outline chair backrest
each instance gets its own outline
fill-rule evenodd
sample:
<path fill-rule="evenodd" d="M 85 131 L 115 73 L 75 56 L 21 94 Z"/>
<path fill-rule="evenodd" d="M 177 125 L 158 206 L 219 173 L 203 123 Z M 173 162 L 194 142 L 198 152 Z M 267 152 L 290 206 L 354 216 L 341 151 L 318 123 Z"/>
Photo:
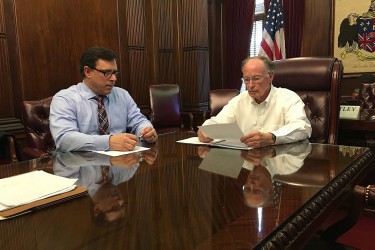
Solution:
<path fill-rule="evenodd" d="M 33 101 L 23 101 L 23 121 L 26 133 L 26 137 L 27 147 L 36 149 L 47 154 L 52 154 L 55 149 L 55 144 L 50 131 L 49 125 L 49 121 L 50 105 L 53 97 L 49 97 L 44 99 Z M 45 155 L 39 155 L 44 157 Z M 28 156 L 31 157 L 36 157 L 34 156 Z"/>
<path fill-rule="evenodd" d="M 231 99 L 239 94 L 239 90 L 237 89 L 214 89 L 216 90 L 211 90 L 209 93 L 209 98 L 210 116 L 216 116 L 222 109 Z"/>
<path fill-rule="evenodd" d="M 312 125 L 312 134 L 310 138 L 310 142 L 336 144 L 337 140 L 339 112 L 341 84 L 343 73 L 343 66 L 341 61 L 331 57 L 300 57 L 275 61 L 275 76 L 272 84 L 277 87 L 283 87 L 291 90 L 297 93 L 301 98 L 305 104 L 305 108 L 306 114 Z"/>
<path fill-rule="evenodd" d="M 181 98 L 180 89 L 179 85 L 173 84 L 162 84 L 160 85 L 150 85 L 149 88 L 150 98 L 151 116 L 151 120 L 155 128 L 170 127 L 177 127 L 181 126 L 182 122 L 181 114 L 182 112 Z"/>

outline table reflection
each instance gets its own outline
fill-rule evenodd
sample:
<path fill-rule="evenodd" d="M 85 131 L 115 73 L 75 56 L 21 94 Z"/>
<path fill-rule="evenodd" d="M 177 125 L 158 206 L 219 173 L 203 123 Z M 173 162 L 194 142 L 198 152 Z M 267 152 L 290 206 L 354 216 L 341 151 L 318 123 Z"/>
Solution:
<path fill-rule="evenodd" d="M 153 164 L 157 156 L 156 147 L 139 153 L 132 153 L 114 157 L 93 152 L 69 152 L 65 153 L 57 152 L 53 158 L 53 170 L 56 175 L 62 176 L 68 178 L 78 178 L 76 185 L 86 187 L 91 198 L 90 212 L 94 223 L 100 226 L 108 226 L 114 224 L 120 224 L 125 216 L 125 201 L 122 194 L 118 188 L 119 184 L 129 181 L 134 175 L 139 167 L 141 161 L 145 161 L 149 164 Z"/>
<path fill-rule="evenodd" d="M 217 173 L 237 178 L 243 183 L 243 194 L 244 202 L 247 206 L 255 208 L 269 206 L 274 199 L 274 195 L 278 196 L 275 190 L 274 175 L 288 175 L 294 173 L 303 166 L 305 158 L 310 154 L 312 147 L 308 140 L 296 143 L 259 148 L 243 151 L 235 151 L 227 149 L 204 147 L 205 146 L 198 147 L 198 155 L 204 159 L 200 168 Z"/>
<path fill-rule="evenodd" d="M 279 195 L 276 189 L 277 185 L 274 180 L 274 175 L 288 175 L 293 173 L 300 169 L 303 166 L 305 158 L 311 153 L 311 144 L 307 141 L 304 142 L 268 147 L 246 151 L 242 151 L 240 156 L 246 159 L 242 167 L 250 171 L 247 176 L 246 181 L 243 187 L 243 195 L 246 204 L 251 207 L 264 207 L 270 205 L 273 200 L 274 202 L 274 196 L 279 196 Z"/>
<path fill-rule="evenodd" d="M 338 203 L 342 202 L 350 186 L 359 182 L 357 176 L 366 174 L 370 168 L 374 157 L 372 151 L 362 147 L 353 154 L 346 153 L 355 149 L 348 147 L 343 154 L 341 146 L 301 143 L 275 146 L 247 151 L 201 147 L 194 145 L 180 144 L 175 142 L 196 134 L 169 133 L 161 136 L 153 148 L 138 154 L 112 159 L 108 156 L 92 153 L 78 153 L 56 154 L 51 158 L 41 159 L 0 167 L 1 178 L 38 169 L 43 170 L 70 178 L 78 178 L 78 184 L 87 187 L 90 195 L 64 202 L 58 205 L 43 209 L 0 223 L 0 231 L 4 239 L 25 239 L 9 242 L 0 239 L 0 249 L 30 249 L 30 242 L 34 242 L 41 249 L 53 249 L 58 246 L 62 249 L 247 249 L 264 247 L 270 244 L 298 249 L 298 243 L 304 242 L 302 237 L 309 236 L 309 232 L 316 231 L 325 217 Z"/>

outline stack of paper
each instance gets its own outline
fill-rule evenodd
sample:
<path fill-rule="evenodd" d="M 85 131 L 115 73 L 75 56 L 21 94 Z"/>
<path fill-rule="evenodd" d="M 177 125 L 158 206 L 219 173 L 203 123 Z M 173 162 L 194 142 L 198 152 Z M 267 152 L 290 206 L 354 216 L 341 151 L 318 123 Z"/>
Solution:
<path fill-rule="evenodd" d="M 27 173 L 7 178 L 0 179 L 0 211 L 4 211 L 10 209 L 37 201 L 73 190 L 77 186 L 73 184 L 78 180 L 76 179 L 70 179 L 50 174 L 43 171 L 35 171 Z"/>

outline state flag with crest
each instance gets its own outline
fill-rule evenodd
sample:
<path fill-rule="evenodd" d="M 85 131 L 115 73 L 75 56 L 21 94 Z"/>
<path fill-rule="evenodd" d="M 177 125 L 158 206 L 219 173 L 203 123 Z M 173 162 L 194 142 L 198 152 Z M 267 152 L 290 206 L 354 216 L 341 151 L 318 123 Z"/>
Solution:
<path fill-rule="evenodd" d="M 375 26 L 374 28 L 375 22 L 375 17 L 361 17 L 357 19 L 358 31 L 358 42 L 359 48 L 367 51 L 371 53 L 375 51 Z"/>

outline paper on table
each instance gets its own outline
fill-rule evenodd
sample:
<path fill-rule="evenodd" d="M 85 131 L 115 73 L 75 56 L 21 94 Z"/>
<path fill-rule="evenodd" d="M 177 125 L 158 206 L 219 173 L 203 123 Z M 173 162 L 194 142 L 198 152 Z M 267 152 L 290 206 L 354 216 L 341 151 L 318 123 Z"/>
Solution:
<path fill-rule="evenodd" d="M 218 139 L 214 139 L 211 143 L 207 143 L 201 142 L 199 141 L 198 137 L 190 137 L 192 138 L 183 139 L 176 142 L 181 143 L 188 144 L 205 145 L 212 145 L 210 144 L 215 143 L 222 142 L 223 140 Z"/>
<path fill-rule="evenodd" d="M 41 171 L 34 171 L 31 172 L 3 179 L 0 179 L 0 211 L 25 204 L 61 193 L 70 191 L 75 187 L 74 183 L 78 180 L 76 179 L 69 179 L 64 177 L 58 176 Z"/>
<path fill-rule="evenodd" d="M 201 145 L 216 147 L 219 147 L 232 149 L 247 150 L 251 149 L 251 147 L 249 147 L 238 140 L 232 139 L 224 140 L 226 139 L 215 139 L 211 142 L 207 143 L 200 142 L 198 138 L 199 137 L 190 137 L 192 138 L 183 139 L 175 142 L 180 143 L 186 144 Z"/>
<path fill-rule="evenodd" d="M 0 212 L 3 211 L 16 207 L 18 207 L 27 204 L 37 201 L 39 201 L 46 198 L 57 195 L 61 194 L 66 193 L 74 189 L 75 189 L 76 185 L 73 185 L 65 189 L 60 190 L 60 191 L 48 194 L 37 198 L 33 200 L 31 200 L 27 202 L 22 203 L 18 205 L 11 206 L 7 206 L 0 203 Z"/>
<path fill-rule="evenodd" d="M 113 150 L 103 151 L 92 151 L 94 152 L 111 156 L 119 156 L 121 155 L 134 153 L 143 151 L 147 150 L 151 149 L 150 148 L 138 146 L 136 146 L 134 150 L 130 151 L 117 151 Z"/>

